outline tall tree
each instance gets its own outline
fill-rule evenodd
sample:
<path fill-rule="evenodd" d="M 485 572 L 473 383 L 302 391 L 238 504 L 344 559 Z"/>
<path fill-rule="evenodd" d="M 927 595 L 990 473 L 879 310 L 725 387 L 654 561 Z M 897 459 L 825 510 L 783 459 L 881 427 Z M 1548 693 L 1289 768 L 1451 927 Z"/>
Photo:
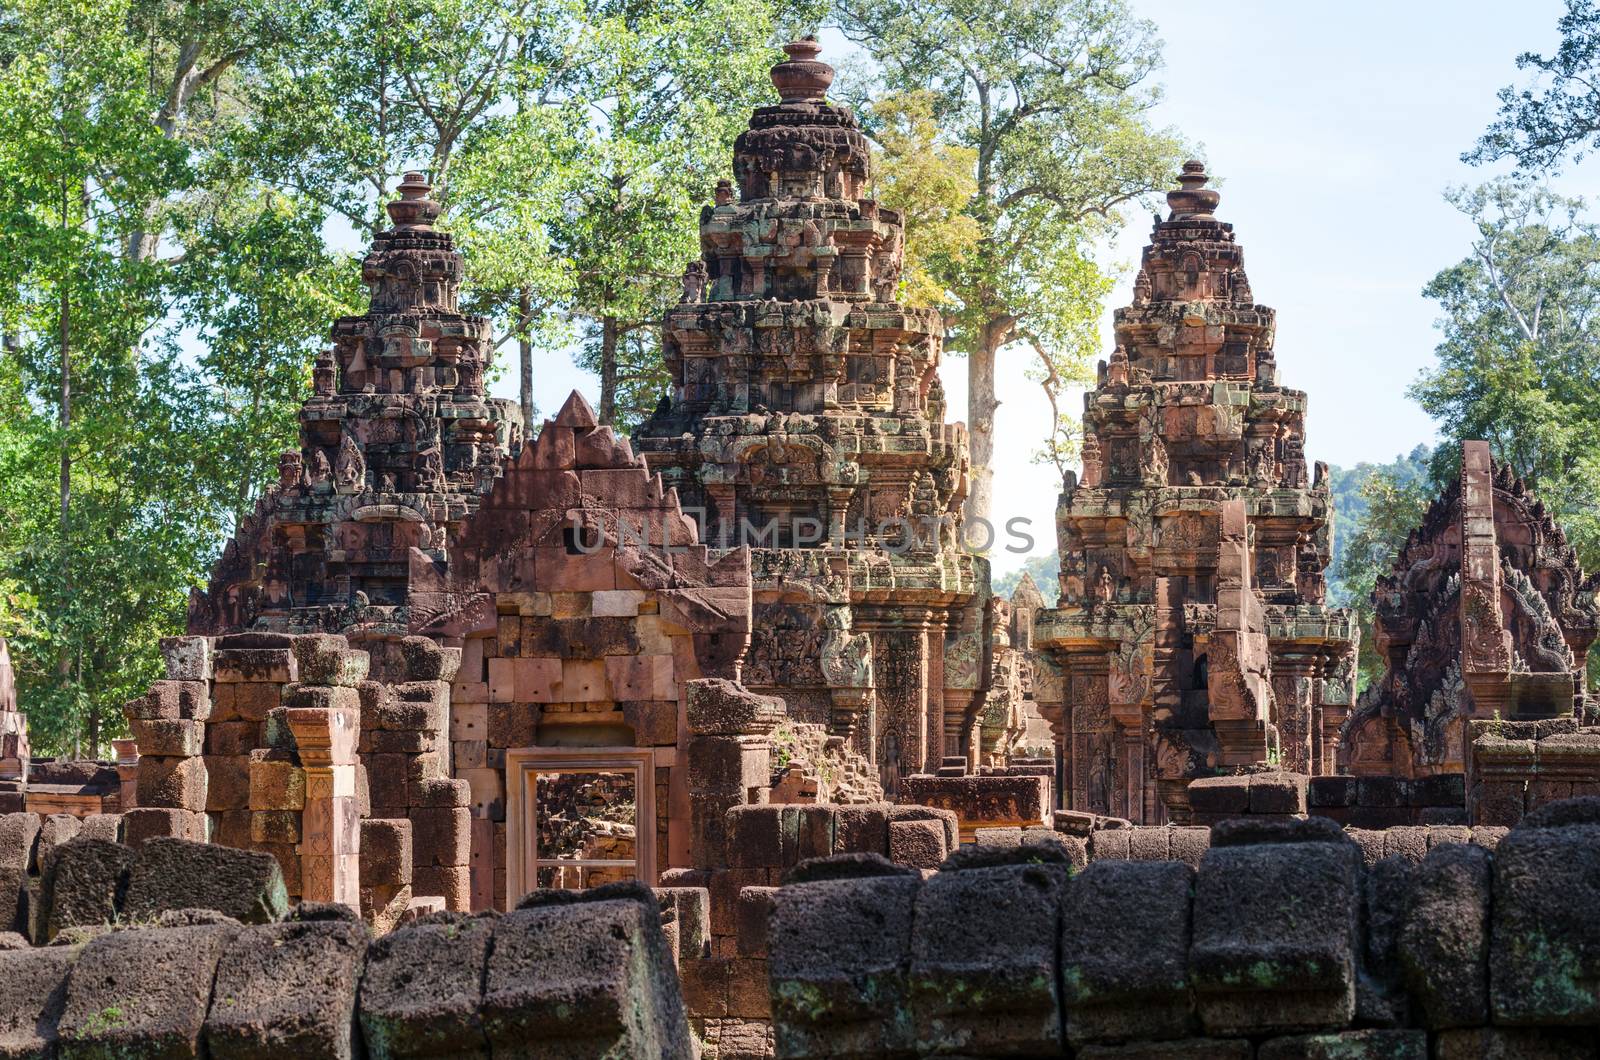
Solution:
<path fill-rule="evenodd" d="M 15 652 L 38 747 L 94 754 L 121 720 L 117 705 L 158 672 L 157 639 L 181 627 L 186 596 L 238 512 L 252 502 L 271 452 L 292 437 L 292 417 L 281 389 L 301 389 L 313 336 L 310 304 L 330 308 L 328 263 L 314 217 L 238 178 L 237 133 L 246 118 L 232 95 L 243 77 L 267 65 L 286 3 L 21 0 L 6 7 L 6 59 L 0 70 L 0 279 L 0 371 L 7 414 L 0 423 L 0 575 L 30 611 Z M 249 395 L 263 414 L 238 423 L 239 397 Z"/>
<path fill-rule="evenodd" d="M 1565 11 L 1559 21 L 1560 42 L 1555 52 L 1547 55 L 1527 51 L 1516 58 L 1517 69 L 1532 73 L 1525 88 L 1505 87 L 1499 93 L 1500 108 L 1496 119 L 1462 160 L 1476 164 L 1511 157 L 1521 168 L 1532 170 L 1554 170 L 1569 156 L 1576 162 L 1600 145 L 1600 32 L 1600 6 L 1593 0 L 1567 0 Z"/>
<path fill-rule="evenodd" d="M 983 519 L 991 515 L 997 357 L 1019 344 L 1033 351 L 1038 379 L 1058 393 L 1069 381 L 1084 378 L 1097 345 L 1098 304 L 1108 287 L 1107 276 L 1091 257 L 1091 243 L 1121 222 L 1118 209 L 1169 183 L 1182 155 L 1177 137 L 1150 124 L 1149 113 L 1159 94 L 1150 81 L 1160 59 L 1152 24 L 1133 18 L 1123 0 L 839 0 L 835 13 L 845 33 L 873 55 L 890 90 L 930 92 L 935 118 L 949 142 L 974 151 L 974 191 L 965 209 L 981 233 L 975 252 L 934 264 L 939 285 L 950 293 L 948 349 L 967 354 L 973 477 L 967 515 Z M 1069 434 L 1058 417 L 1045 457 L 1062 463 Z"/>
<path fill-rule="evenodd" d="M 1600 246 L 1600 228 L 1582 219 L 1582 201 L 1558 197 L 1526 177 L 1512 177 L 1449 193 L 1449 200 L 1473 221 L 1477 234 L 1465 259 L 1439 273 L 1423 291 L 1443 309 L 1437 365 L 1424 373 L 1409 391 L 1451 440 L 1487 439 L 1497 459 L 1510 465 L 1558 516 L 1587 567 L 1600 566 L 1600 514 L 1592 500 L 1600 491 Z"/>
<path fill-rule="evenodd" d="M 590 5 L 573 92 L 588 106 L 591 121 L 573 136 L 571 204 L 552 231 L 557 252 L 571 264 L 575 287 L 571 308 L 583 331 L 579 362 L 600 375 L 599 419 L 628 426 L 648 414 L 668 382 L 659 350 L 658 324 L 666 307 L 677 297 L 684 264 L 699 255 L 696 218 L 702 205 L 710 200 L 717 178 L 727 175 L 730 143 L 747 122 L 751 108 L 772 102 L 767 70 L 781 55 L 773 45 L 782 27 L 779 4 L 767 0 L 608 0 Z"/>

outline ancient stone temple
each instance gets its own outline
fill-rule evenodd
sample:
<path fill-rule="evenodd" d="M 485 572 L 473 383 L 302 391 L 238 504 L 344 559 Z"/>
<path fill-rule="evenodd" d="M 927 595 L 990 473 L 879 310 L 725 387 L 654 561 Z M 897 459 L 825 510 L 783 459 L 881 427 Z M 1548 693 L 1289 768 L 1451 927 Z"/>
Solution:
<path fill-rule="evenodd" d="M 818 45 L 806 40 L 786 47 L 789 58 L 771 71 L 782 102 L 759 109 L 734 145 L 735 182 L 722 182 L 701 220 L 702 259 L 688 266 L 682 302 L 666 315 L 665 348 L 674 390 L 634 438 L 639 451 L 704 524 L 706 542 L 752 546 L 755 605 L 753 641 L 743 674 L 748 687 L 782 694 L 794 719 L 826 726 L 879 766 L 885 788 L 894 793 L 901 777 L 938 768 L 944 757 L 973 754 L 970 739 L 988 669 L 984 635 L 986 570 L 958 542 L 968 460 L 964 429 L 947 423 L 938 374 L 942 329 L 937 313 L 893 301 L 904 252 L 902 217 L 865 197 L 870 149 L 850 110 L 824 101 L 834 70 L 816 59 Z"/>
<path fill-rule="evenodd" d="M 1464 732 L 1468 720 L 1583 718 L 1593 707 L 1585 693 L 1585 657 L 1600 630 L 1599 575 L 1585 576 L 1561 528 L 1508 466 L 1493 462 L 1486 441 L 1464 443 L 1461 476 L 1431 506 L 1421 527 L 1411 532 L 1390 573 L 1376 583 L 1376 644 L 1387 665 L 1346 723 L 1341 747 L 1347 772 L 1408 777 L 1461 772 L 1466 768 Z"/>
<path fill-rule="evenodd" d="M 443 559 L 447 541 L 497 477 L 504 458 L 521 445 L 520 413 L 514 402 L 485 396 L 489 325 L 485 318 L 460 312 L 457 299 L 465 268 L 451 236 L 433 227 L 440 210 L 421 174 L 409 173 L 387 209 L 394 227 L 377 235 L 361 269 L 371 297 L 367 314 L 339 319 L 332 330 L 334 348 L 316 359 L 312 393 L 300 411 L 300 449 L 281 456 L 278 484 L 261 499 L 227 545 L 206 589 L 191 599 L 189 626 L 191 633 L 221 633 L 249 629 L 358 631 L 365 640 L 403 636 L 409 550 L 415 547 Z"/>
<path fill-rule="evenodd" d="M 1273 347 L 1274 311 L 1255 302 L 1232 227 L 1213 215 L 1219 200 L 1199 162 L 1189 162 L 1169 196 L 1170 217 L 1156 224 L 1136 278 L 1133 304 L 1115 312 L 1116 347 L 1085 400 L 1082 479 L 1068 481 L 1057 511 L 1062 593 L 1058 609 L 1038 612 L 1032 637 L 1060 672 L 1041 676 L 1040 705 L 1052 722 L 1063 758 L 1062 790 L 1067 807 L 1152 823 L 1187 817 L 1186 788 L 1190 778 L 1271 761 L 1308 774 L 1333 771 L 1336 734 L 1350 705 L 1357 631 L 1350 613 L 1325 607 L 1324 570 L 1330 559 L 1329 498 L 1321 466 L 1309 477 L 1304 454 L 1306 395 L 1278 384 Z"/>

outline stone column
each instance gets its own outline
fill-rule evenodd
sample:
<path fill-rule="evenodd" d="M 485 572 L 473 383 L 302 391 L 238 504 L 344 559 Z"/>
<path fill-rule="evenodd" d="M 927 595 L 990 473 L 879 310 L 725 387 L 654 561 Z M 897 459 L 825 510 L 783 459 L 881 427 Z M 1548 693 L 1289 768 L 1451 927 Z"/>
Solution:
<path fill-rule="evenodd" d="M 116 754 L 116 763 L 119 779 L 119 788 L 120 812 L 126 812 L 137 805 L 137 766 L 139 754 L 135 739 L 114 739 L 112 743 Z"/>
<path fill-rule="evenodd" d="M 360 912 L 360 810 L 357 794 L 358 747 L 361 711 L 360 695 L 356 687 L 368 674 L 368 654 L 349 649 L 344 637 L 313 635 L 295 639 L 294 653 L 302 683 L 285 690 L 283 720 L 292 735 L 304 777 L 304 798 L 299 841 L 301 896 L 303 900 L 342 903 Z"/>
<path fill-rule="evenodd" d="M 1309 774 L 1314 772 L 1314 744 L 1321 744 L 1321 734 L 1315 731 L 1315 693 L 1321 668 L 1318 653 L 1296 651 L 1280 655 L 1274 660 L 1273 681 L 1277 712 L 1277 725 L 1281 751 L 1280 768 L 1286 771 Z"/>
<path fill-rule="evenodd" d="M 724 679 L 700 679 L 687 683 L 685 714 L 689 734 L 686 750 L 690 812 L 690 853 L 694 869 L 715 869 L 725 866 L 725 818 L 729 809 L 752 801 L 752 791 L 765 792 L 770 779 L 771 733 L 786 714 L 782 700 L 751 693 L 735 682 Z"/>
<path fill-rule="evenodd" d="M 342 704 L 325 706 L 288 706 L 284 718 L 292 733 L 305 773 L 305 806 L 302 818 L 300 851 L 301 871 L 301 896 L 303 900 L 342 903 L 360 912 L 359 850 L 359 809 L 356 797 L 356 746 L 359 733 L 359 705 Z M 316 689 L 337 692 L 343 689 Z"/>
<path fill-rule="evenodd" d="M 1463 443 L 1462 483 L 1461 487 L 1462 555 L 1460 608 L 1462 676 L 1472 695 L 1470 718 L 1492 718 L 1506 709 L 1509 696 L 1508 674 L 1512 665 L 1511 635 L 1504 627 L 1500 606 L 1501 572 L 1494 517 L 1492 460 L 1487 442 L 1467 441 Z"/>

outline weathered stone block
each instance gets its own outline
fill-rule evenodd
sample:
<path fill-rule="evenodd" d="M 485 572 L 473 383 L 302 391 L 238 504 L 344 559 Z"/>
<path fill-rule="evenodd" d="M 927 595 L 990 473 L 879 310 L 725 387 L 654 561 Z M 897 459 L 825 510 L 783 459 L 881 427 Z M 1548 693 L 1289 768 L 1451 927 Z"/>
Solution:
<path fill-rule="evenodd" d="M 209 637 L 198 636 L 177 636 L 160 638 L 159 649 L 163 659 L 167 679 L 172 681 L 207 682 L 212 678 L 212 643 Z"/>
<path fill-rule="evenodd" d="M 66 1002 L 58 1027 L 58 1055 L 64 1060 L 111 1060 L 118 1057 L 198 1058 L 204 1055 L 201 1037 L 218 962 L 239 928 L 233 924 L 209 925 L 113 932 L 96 937 L 86 946 L 68 976 Z"/>
<path fill-rule="evenodd" d="M 183 757 L 167 758 L 141 755 L 137 768 L 136 796 L 140 807 L 161 807 L 203 812 L 206 808 L 208 778 L 203 758 L 197 757 Z"/>
<path fill-rule="evenodd" d="M 1189 1003 L 1188 962 L 1194 870 L 1184 863 L 1107 860 L 1092 863 L 1066 887 L 1061 918 L 1061 976 L 1067 1035 L 1076 1044 L 1144 1038 L 1177 1038 L 1191 1032 L 1196 1022 Z"/>
<path fill-rule="evenodd" d="M 204 751 L 204 723 L 194 719 L 134 719 L 129 723 L 141 756 L 172 756 L 185 757 L 199 755 Z"/>
<path fill-rule="evenodd" d="M 137 848 L 149 839 L 167 836 L 205 842 L 208 838 L 208 822 L 205 814 L 192 811 L 167 807 L 136 807 L 122 814 L 123 840 L 130 847 Z"/>
<path fill-rule="evenodd" d="M 242 929 L 231 941 L 217 967 L 213 1003 L 204 1027 L 211 1054 L 216 1058 L 312 1056 L 346 1060 L 355 1054 L 355 1022 L 357 991 L 366 956 L 367 934 L 358 920 L 297 920 Z"/>
<path fill-rule="evenodd" d="M 1286 814 L 1304 814 L 1307 810 L 1307 777 L 1302 774 L 1283 772 L 1256 773 L 1249 777 L 1249 813 L 1254 814 L 1281 813 Z"/>
<path fill-rule="evenodd" d="M 354 687 L 367 677 L 369 662 L 367 651 L 351 650 L 345 637 L 331 634 L 309 634 L 296 637 L 292 649 L 297 665 L 297 677 L 303 684 L 324 686 Z"/>
<path fill-rule="evenodd" d="M 1549 804 L 1532 812 L 1500 842 L 1495 851 L 1489 979 L 1495 1023 L 1508 1025 L 1596 1025 L 1600 1017 L 1600 922 L 1592 913 L 1600 899 L 1600 798 L 1590 797 Z"/>
<path fill-rule="evenodd" d="M 208 685 L 202 681 L 169 681 L 154 681 L 145 697 L 131 701 L 126 705 L 130 720 L 181 720 L 205 720 L 210 716 L 211 708 Z"/>
<path fill-rule="evenodd" d="M 411 825 L 413 849 L 419 863 L 440 866 L 464 866 L 470 863 L 470 812 L 463 807 L 413 807 L 408 814 Z"/>
<path fill-rule="evenodd" d="M 1332 1034 L 1278 1038 L 1262 1043 L 1256 1053 L 1257 1060 L 1428 1060 L 1429 1054 L 1427 1033 L 1416 1030 L 1365 1029 Z"/>
<path fill-rule="evenodd" d="M 193 909 L 213 910 L 242 923 L 257 924 L 279 920 L 288 910 L 288 897 L 278 861 L 269 854 L 171 838 L 156 838 L 141 846 L 132 865 L 123 910 L 127 919 L 152 919 L 166 910 Z"/>
<path fill-rule="evenodd" d="M 360 874 L 362 887 L 401 886 L 410 884 L 412 879 L 413 851 L 410 819 L 387 819 L 367 818 L 360 821 Z"/>
<path fill-rule="evenodd" d="M 872 855 L 840 855 L 806 863 L 795 875 L 801 880 L 778 890 L 768 933 L 769 967 L 778 1055 L 792 1060 L 845 1056 L 895 1056 L 913 1053 L 915 1030 L 909 1018 L 907 978 L 910 966 L 913 911 L 921 880 Z"/>
<path fill-rule="evenodd" d="M 135 852 L 129 847 L 103 840 L 79 838 L 65 843 L 55 851 L 41 886 L 42 915 L 39 920 L 43 943 L 53 939 L 65 929 L 110 924 L 116 920 L 127 889 Z"/>
<path fill-rule="evenodd" d="M 700 959 L 705 953 L 711 940 L 709 891 L 703 887 L 656 887 L 654 892 L 661 909 L 663 929 L 675 943 L 679 961 Z"/>
<path fill-rule="evenodd" d="M 948 854 L 945 831 L 940 822 L 932 820 L 891 820 L 888 826 L 889 857 L 894 863 L 922 869 L 937 869 Z"/>
<path fill-rule="evenodd" d="M 1319 818 L 1261 823 L 1246 818 L 1217 825 L 1197 875 L 1190 971 L 1200 1015 L 1207 1030 L 1215 1035 L 1280 1033 L 1343 1026 L 1354 1015 L 1360 856 L 1335 823 Z"/>
<path fill-rule="evenodd" d="M 0 1056 L 10 1060 L 52 1056 L 59 1021 L 65 1004 L 67 978 L 83 947 L 75 946 L 58 946 L 38 949 L 25 948 L 0 951 Z"/>
<path fill-rule="evenodd" d="M 1039 1054 L 1061 1050 L 1061 1019 L 1056 977 L 1056 959 L 1059 899 L 1068 876 L 1065 866 L 1020 864 L 938 872 L 924 883 L 916 898 L 908 985 L 911 1014 L 919 1056 Z"/>
<path fill-rule="evenodd" d="M 690 732 L 700 735 L 760 735 L 768 733 L 788 714 L 782 700 L 749 692 L 736 682 L 723 679 L 701 679 L 687 682 L 686 689 L 687 702 L 686 715 Z"/>
<path fill-rule="evenodd" d="M 488 1043 L 479 1013 L 489 944 L 496 925 L 493 914 L 434 913 L 377 940 L 369 949 L 360 1000 L 360 1023 L 368 1055 L 374 1060 L 397 1060 L 401 1058 L 488 1057 Z"/>
<path fill-rule="evenodd" d="M 1409 911 L 1400 935 L 1398 951 L 1410 994 L 1417 1002 L 1428 1027 L 1435 1029 L 1477 1026 L 1488 1022 L 1488 961 L 1490 930 L 1491 854 L 1472 845 L 1449 845 L 1432 850 L 1414 873 Z"/>
<path fill-rule="evenodd" d="M 1199 778 L 1191 782 L 1187 789 L 1191 809 L 1197 813 L 1214 814 L 1243 814 L 1249 811 L 1249 776 L 1220 776 Z"/>
<path fill-rule="evenodd" d="M 648 889 L 637 885 L 615 885 L 580 894 L 537 892 L 525 898 L 517 910 L 498 918 L 486 973 L 482 1017 L 493 1055 L 530 1055 L 528 1043 L 536 1043 L 547 1055 L 646 1056 L 688 1060 L 693 1050 L 676 973 L 661 930 L 659 910 Z"/>

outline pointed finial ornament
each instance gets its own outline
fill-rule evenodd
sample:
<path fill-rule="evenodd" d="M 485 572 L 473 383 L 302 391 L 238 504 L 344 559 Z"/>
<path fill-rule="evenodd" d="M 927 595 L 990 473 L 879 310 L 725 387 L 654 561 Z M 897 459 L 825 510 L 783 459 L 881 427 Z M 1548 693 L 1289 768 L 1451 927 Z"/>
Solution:
<path fill-rule="evenodd" d="M 1204 187 L 1209 179 L 1203 161 L 1189 160 L 1183 164 L 1182 171 L 1177 180 L 1181 189 L 1168 192 L 1167 199 L 1171 212 L 1170 220 L 1174 221 L 1187 218 L 1209 219 L 1214 216 L 1214 211 L 1220 200 L 1220 192 Z"/>
<path fill-rule="evenodd" d="M 387 203 L 386 209 L 396 228 L 429 228 L 441 212 L 441 205 L 429 197 L 433 188 L 421 172 L 406 172 L 398 189 L 400 198 Z"/>
<path fill-rule="evenodd" d="M 822 48 L 813 35 L 782 46 L 788 58 L 771 68 L 770 77 L 782 103 L 823 103 L 835 76 L 834 67 L 817 59 Z"/>

